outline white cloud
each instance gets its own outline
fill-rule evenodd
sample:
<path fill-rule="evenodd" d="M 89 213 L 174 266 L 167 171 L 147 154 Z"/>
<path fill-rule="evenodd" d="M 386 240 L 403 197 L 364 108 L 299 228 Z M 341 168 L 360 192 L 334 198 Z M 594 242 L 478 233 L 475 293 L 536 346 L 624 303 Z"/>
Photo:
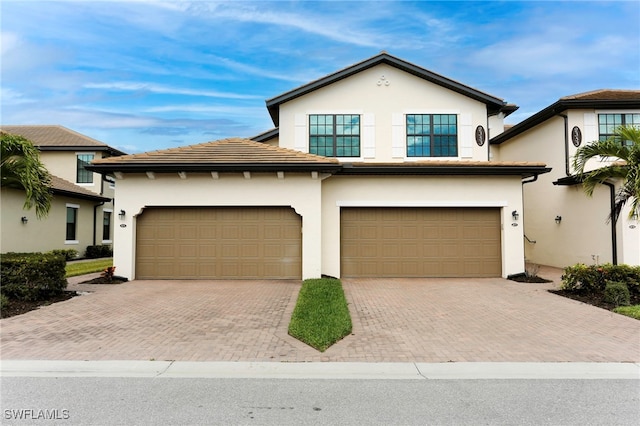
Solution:
<path fill-rule="evenodd" d="M 204 90 L 189 89 L 160 85 L 151 83 L 135 82 L 124 82 L 106 83 L 87 83 L 82 87 L 89 89 L 102 89 L 114 91 L 119 91 L 148 92 L 162 94 L 169 94 L 194 96 L 210 97 L 232 99 L 260 99 L 260 96 L 252 95 Z"/>

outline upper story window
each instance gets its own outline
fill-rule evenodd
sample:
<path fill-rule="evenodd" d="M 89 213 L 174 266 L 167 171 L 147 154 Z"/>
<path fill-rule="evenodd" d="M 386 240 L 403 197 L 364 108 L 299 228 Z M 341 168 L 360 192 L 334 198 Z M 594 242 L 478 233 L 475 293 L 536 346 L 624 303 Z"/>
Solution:
<path fill-rule="evenodd" d="M 455 157 L 458 155 L 457 140 L 457 114 L 408 114 L 406 117 L 407 157 Z"/>
<path fill-rule="evenodd" d="M 93 183 L 93 173 L 85 168 L 94 158 L 94 154 L 77 154 L 77 170 L 76 183 Z"/>
<path fill-rule="evenodd" d="M 345 114 L 341 115 L 333 114 L 317 114 L 309 116 L 309 153 L 330 157 L 360 157 L 360 115 L 354 114 Z"/>
<path fill-rule="evenodd" d="M 599 140 L 605 140 L 614 136 L 615 129 L 620 126 L 624 126 L 631 125 L 640 128 L 640 114 L 623 114 L 617 113 L 613 114 L 598 114 Z M 625 141 L 625 144 L 630 145 L 631 141 Z"/>

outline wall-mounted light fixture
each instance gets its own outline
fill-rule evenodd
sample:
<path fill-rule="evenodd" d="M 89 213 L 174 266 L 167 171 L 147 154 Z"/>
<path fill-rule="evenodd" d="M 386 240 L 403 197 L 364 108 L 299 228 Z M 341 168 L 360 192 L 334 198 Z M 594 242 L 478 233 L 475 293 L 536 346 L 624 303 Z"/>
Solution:
<path fill-rule="evenodd" d="M 124 219 L 126 215 L 126 214 L 125 210 L 120 210 L 118 215 L 120 219 Z"/>
<path fill-rule="evenodd" d="M 28 222 L 28 218 L 26 216 L 22 216 L 24 217 L 21 217 L 21 221 L 23 224 L 27 224 Z"/>
<path fill-rule="evenodd" d="M 519 217 L 519 212 L 518 214 L 517 210 L 515 210 L 511 212 L 512 216 L 512 217 L 514 221 L 517 221 Z"/>
<path fill-rule="evenodd" d="M 557 215 L 554 220 L 555 220 L 556 224 L 560 224 L 562 220 L 562 217 L 558 215 Z"/>
<path fill-rule="evenodd" d="M 639 217 L 638 218 L 638 213 L 635 211 L 634 211 L 631 216 L 630 219 L 634 221 L 637 221 Z"/>

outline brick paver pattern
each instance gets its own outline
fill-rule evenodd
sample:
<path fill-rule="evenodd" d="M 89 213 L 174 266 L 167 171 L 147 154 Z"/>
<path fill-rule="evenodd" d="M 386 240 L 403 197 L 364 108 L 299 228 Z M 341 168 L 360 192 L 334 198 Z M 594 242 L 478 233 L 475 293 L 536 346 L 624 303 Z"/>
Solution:
<path fill-rule="evenodd" d="M 555 285 L 525 284 L 497 279 L 344 279 L 343 283 L 353 319 L 353 333 L 322 353 L 288 336 L 287 328 L 300 286 L 300 281 L 135 281 L 118 285 L 81 285 L 74 288 L 89 289 L 90 293 L 18 316 L 0 320 L 1 359 L 239 361 L 309 362 L 314 361 L 419 362 L 467 362 L 471 361 L 528 362 L 588 361 L 593 362 L 640 362 L 640 321 L 546 292 Z"/>

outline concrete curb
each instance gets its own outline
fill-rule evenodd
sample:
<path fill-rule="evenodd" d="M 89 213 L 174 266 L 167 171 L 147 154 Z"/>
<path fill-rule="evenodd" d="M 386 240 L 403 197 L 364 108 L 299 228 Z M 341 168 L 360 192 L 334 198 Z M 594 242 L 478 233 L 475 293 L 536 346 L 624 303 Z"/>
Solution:
<path fill-rule="evenodd" d="M 38 360 L 2 360 L 0 367 L 0 377 L 118 377 L 141 378 L 209 378 L 334 379 L 433 380 L 487 379 L 640 379 L 640 363 L 447 363 L 351 363 L 347 362 L 317 363 L 225 362 L 126 361 L 60 361 Z"/>

